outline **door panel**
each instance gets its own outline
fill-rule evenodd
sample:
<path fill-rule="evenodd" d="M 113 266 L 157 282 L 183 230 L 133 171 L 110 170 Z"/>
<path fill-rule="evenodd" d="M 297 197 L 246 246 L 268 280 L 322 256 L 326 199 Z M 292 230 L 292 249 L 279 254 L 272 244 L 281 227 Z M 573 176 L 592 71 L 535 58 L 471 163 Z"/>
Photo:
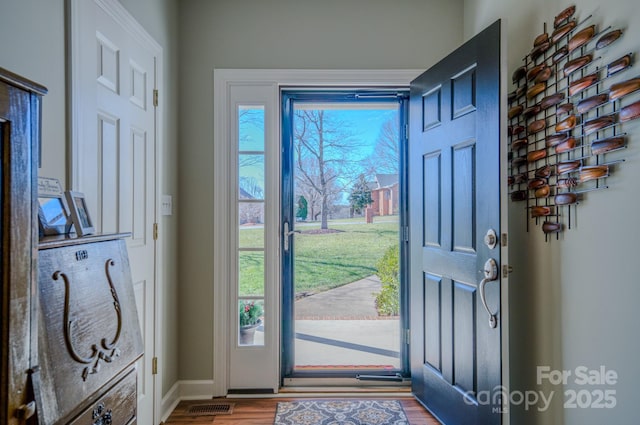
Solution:
<path fill-rule="evenodd" d="M 430 155 L 425 155 L 423 160 L 424 178 L 423 183 L 424 215 L 423 219 L 424 237 L 424 245 L 429 246 L 440 247 L 442 242 L 441 235 L 442 226 L 440 213 L 442 208 L 441 201 L 442 196 L 441 191 L 441 183 L 440 179 L 441 173 L 441 156 L 440 151 Z"/>
<path fill-rule="evenodd" d="M 152 100 L 155 68 L 154 55 L 129 36 L 107 13 L 98 9 L 96 15 L 97 35 L 102 47 L 98 49 L 98 62 L 102 71 L 95 84 L 98 111 L 101 121 L 98 150 L 97 213 L 100 220 L 97 230 L 103 232 L 129 232 L 132 236 L 126 239 L 138 309 L 139 320 L 145 349 L 143 358 L 138 362 L 138 415 L 141 422 L 153 421 L 153 383 L 152 360 L 155 352 L 154 321 L 155 280 L 154 267 L 155 242 L 151 236 L 153 232 L 155 196 L 155 154 L 154 150 L 155 116 Z"/>
<path fill-rule="evenodd" d="M 499 248 L 491 250 L 483 244 L 484 233 L 491 228 L 500 233 L 499 151 L 500 49 L 500 25 L 498 21 L 412 82 L 410 106 L 411 125 L 409 151 L 410 221 L 412 228 L 410 247 L 411 269 L 410 273 L 412 348 L 411 354 L 413 390 L 419 400 L 445 424 L 500 424 L 500 411 L 476 398 L 479 391 L 490 391 L 501 384 L 501 335 L 499 320 L 496 328 L 490 327 L 480 299 L 479 286 L 485 261 L 490 257 L 500 262 Z M 488 305 L 499 306 L 499 281 L 486 284 Z"/>
<path fill-rule="evenodd" d="M 155 380 L 152 368 L 156 342 L 155 325 L 156 306 L 155 243 L 153 233 L 156 199 L 156 108 L 152 99 L 156 82 L 156 52 L 142 36 L 143 30 L 138 27 L 133 29 L 133 20 L 123 23 L 121 14 L 113 11 L 118 5 L 112 2 L 74 1 L 72 15 L 80 21 L 73 24 L 75 40 L 72 44 L 73 61 L 77 64 L 74 85 L 81 94 L 74 98 L 80 105 L 74 116 L 78 123 L 74 155 L 74 188 L 85 193 L 96 231 L 102 233 L 131 233 L 126 242 L 144 346 L 144 355 L 138 363 L 138 423 L 153 423 Z"/>

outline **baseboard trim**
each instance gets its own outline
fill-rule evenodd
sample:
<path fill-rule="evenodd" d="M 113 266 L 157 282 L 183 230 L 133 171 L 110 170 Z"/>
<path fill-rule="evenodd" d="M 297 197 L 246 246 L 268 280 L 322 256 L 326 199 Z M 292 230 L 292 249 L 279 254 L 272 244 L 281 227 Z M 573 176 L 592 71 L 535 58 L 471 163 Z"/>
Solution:
<path fill-rule="evenodd" d="M 170 415 L 176 408 L 180 401 L 187 400 L 204 400 L 213 398 L 214 394 L 214 380 L 184 380 L 176 382 L 162 399 L 161 416 L 162 421 L 166 421 Z"/>
<path fill-rule="evenodd" d="M 414 398 L 409 386 L 388 387 L 390 386 L 373 387 L 330 386 L 303 386 L 299 387 L 288 387 L 280 388 L 279 393 L 269 394 L 253 392 L 246 394 L 227 394 L 226 397 L 231 399 L 236 398 L 310 398 L 345 397 L 375 397 Z M 162 399 L 161 406 L 161 418 L 162 422 L 166 421 L 181 401 L 186 400 L 207 400 L 215 397 L 214 380 L 183 380 L 175 383 Z"/>
<path fill-rule="evenodd" d="M 167 393 L 163 396 L 160 409 L 161 415 L 161 423 L 167 421 L 170 415 L 176 408 L 180 400 L 178 395 L 179 387 L 179 382 L 176 382 Z"/>
<path fill-rule="evenodd" d="M 184 400 L 205 399 L 214 397 L 214 380 L 185 380 L 183 381 L 179 381 L 179 391 L 180 399 Z"/>

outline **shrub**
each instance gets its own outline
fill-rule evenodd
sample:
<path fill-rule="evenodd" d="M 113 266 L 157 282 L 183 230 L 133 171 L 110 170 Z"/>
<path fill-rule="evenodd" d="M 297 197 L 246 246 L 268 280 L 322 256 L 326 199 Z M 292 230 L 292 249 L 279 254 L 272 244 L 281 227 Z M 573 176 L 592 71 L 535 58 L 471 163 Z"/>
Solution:
<path fill-rule="evenodd" d="M 399 249 L 398 245 L 394 245 L 387 250 L 381 259 L 377 262 L 376 266 L 377 270 L 376 274 L 380 279 L 382 283 L 382 288 L 380 292 L 376 294 L 376 306 L 379 315 L 399 315 Z"/>

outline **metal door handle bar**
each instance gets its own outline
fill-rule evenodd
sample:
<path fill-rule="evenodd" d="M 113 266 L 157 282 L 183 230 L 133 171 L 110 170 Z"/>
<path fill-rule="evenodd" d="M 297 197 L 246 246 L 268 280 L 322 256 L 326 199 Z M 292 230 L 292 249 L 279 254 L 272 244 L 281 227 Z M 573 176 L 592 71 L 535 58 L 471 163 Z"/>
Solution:
<path fill-rule="evenodd" d="M 485 287 L 488 282 L 497 280 L 498 276 L 498 269 L 497 264 L 495 260 L 490 258 L 485 264 L 484 271 L 485 277 L 481 281 L 479 285 L 478 290 L 480 294 L 481 301 L 485 309 L 489 316 L 489 324 L 491 328 L 497 328 L 497 313 L 493 313 L 489 307 L 487 303 L 485 291 Z"/>
<path fill-rule="evenodd" d="M 284 229 L 283 233 L 284 241 L 284 251 L 287 252 L 289 251 L 289 240 L 290 236 L 296 233 L 301 233 L 301 231 L 297 230 L 288 230 L 290 229 L 289 222 L 285 220 L 284 225 Z"/>
<path fill-rule="evenodd" d="M 486 301 L 485 288 L 486 283 L 493 281 L 485 278 L 480 281 L 479 287 L 480 297 L 483 305 L 489 316 L 489 324 L 491 328 L 496 328 L 497 324 L 497 319 L 496 314 L 492 313 Z"/>

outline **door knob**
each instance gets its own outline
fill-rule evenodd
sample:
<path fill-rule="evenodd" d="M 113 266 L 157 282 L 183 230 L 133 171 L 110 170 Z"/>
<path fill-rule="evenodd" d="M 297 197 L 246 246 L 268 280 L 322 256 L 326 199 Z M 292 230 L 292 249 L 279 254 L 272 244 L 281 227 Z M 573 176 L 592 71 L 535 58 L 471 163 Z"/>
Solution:
<path fill-rule="evenodd" d="M 485 291 L 485 287 L 488 282 L 498 280 L 498 266 L 496 260 L 490 257 L 485 263 L 483 273 L 484 271 L 484 277 L 480 282 L 478 290 L 480 294 L 481 301 L 485 309 L 489 316 L 489 325 L 492 329 L 497 327 L 497 318 L 496 313 L 492 312 L 487 303 Z"/>

